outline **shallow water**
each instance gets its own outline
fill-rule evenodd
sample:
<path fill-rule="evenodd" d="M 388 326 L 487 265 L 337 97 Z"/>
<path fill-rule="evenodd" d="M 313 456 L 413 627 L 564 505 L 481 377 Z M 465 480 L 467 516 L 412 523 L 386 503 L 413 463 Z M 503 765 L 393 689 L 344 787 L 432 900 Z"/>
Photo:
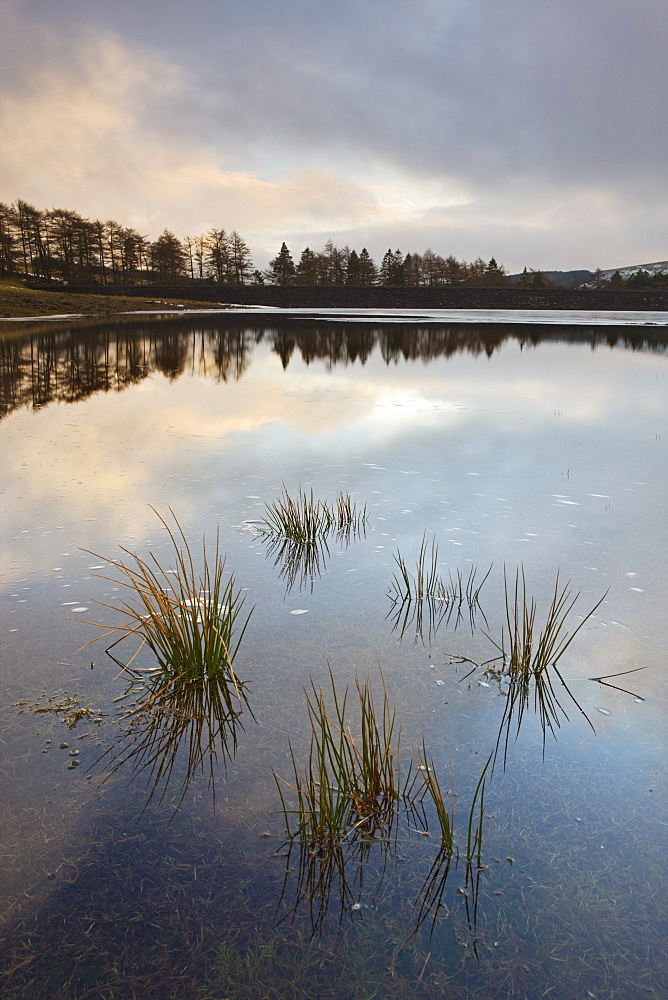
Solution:
<path fill-rule="evenodd" d="M 226 997 L 663 996 L 667 930 L 663 877 L 667 826 L 665 754 L 667 687 L 665 661 L 666 338 L 658 331 L 319 323 L 271 317 L 186 317 L 27 327 L 0 340 L 3 474 L 2 646 L 2 965 L 10 998 Z M 312 892 L 296 850 L 286 859 L 284 826 L 272 770 L 290 779 L 289 738 L 300 761 L 309 749 L 304 687 L 328 685 L 328 664 L 342 688 L 358 673 L 380 691 L 379 664 L 400 724 L 406 762 L 423 738 L 446 789 L 454 775 L 456 837 L 464 845 L 470 801 L 501 724 L 505 700 L 493 678 L 463 662 L 492 658 L 505 621 L 503 566 L 512 579 L 522 565 L 542 622 L 558 573 L 579 595 L 571 628 L 606 594 L 558 665 L 562 675 L 595 731 L 564 690 L 561 701 L 569 716 L 546 742 L 532 709 L 486 783 L 481 867 L 468 879 L 463 857 L 436 880 L 439 907 L 425 888 L 438 840 L 401 825 L 396 843 L 347 850 L 343 882 L 336 871 Z M 194 775 L 176 812 L 187 773 L 182 750 L 163 797 L 148 798 L 151 782 L 118 761 L 123 682 L 101 643 L 76 652 L 98 633 L 85 620 L 111 622 L 122 592 L 104 576 L 122 546 L 170 562 L 169 539 L 152 509 L 175 513 L 195 551 L 218 531 L 229 566 L 254 609 L 235 667 L 252 692 L 235 756 L 214 770 L 216 809 L 208 770 Z M 367 528 L 347 541 L 331 537 L 315 572 L 294 574 L 252 527 L 285 485 L 332 501 L 340 489 L 368 508 Z M 397 626 L 388 596 L 398 553 L 413 566 L 424 536 L 437 539 L 440 573 L 493 569 L 480 595 L 481 615 L 405 621 Z M 69 731 L 49 696 L 107 713 L 101 721 L 84 717 Z M 643 667 L 611 681 L 629 693 L 588 680 Z M 135 663 L 153 665 L 145 650 Z"/>

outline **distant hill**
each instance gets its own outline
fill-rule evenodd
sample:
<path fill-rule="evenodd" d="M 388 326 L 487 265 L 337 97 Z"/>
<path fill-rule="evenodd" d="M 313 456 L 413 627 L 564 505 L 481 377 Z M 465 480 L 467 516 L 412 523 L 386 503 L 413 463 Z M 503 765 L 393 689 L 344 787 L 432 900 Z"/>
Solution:
<path fill-rule="evenodd" d="M 571 288 L 576 287 L 590 281 L 593 277 L 593 272 L 586 270 L 572 270 L 568 271 L 542 271 L 541 273 L 549 280 L 553 282 L 558 286 Z M 522 277 L 521 273 L 509 275 L 510 279 L 515 283 Z"/>
<path fill-rule="evenodd" d="M 541 271 L 544 277 L 561 287 L 571 288 L 580 286 L 589 287 L 595 276 L 594 272 L 587 270 L 572 270 L 568 271 Z M 603 280 L 608 280 L 618 271 L 621 277 L 625 279 L 641 271 L 647 272 L 650 276 L 663 273 L 668 274 L 668 260 L 651 263 L 601 269 L 600 276 Z M 512 281 L 516 282 L 521 278 L 522 273 L 508 275 Z"/>
<path fill-rule="evenodd" d="M 602 277 L 608 279 L 618 271 L 621 277 L 625 279 L 641 270 L 645 271 L 652 275 L 659 273 L 668 273 L 668 261 L 662 261 L 653 263 L 634 265 L 601 270 Z"/>

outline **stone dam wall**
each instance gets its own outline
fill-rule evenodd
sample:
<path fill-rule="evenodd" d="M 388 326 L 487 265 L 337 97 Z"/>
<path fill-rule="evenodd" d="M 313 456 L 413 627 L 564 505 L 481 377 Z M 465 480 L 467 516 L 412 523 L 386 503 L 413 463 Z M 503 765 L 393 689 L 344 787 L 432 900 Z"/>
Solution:
<path fill-rule="evenodd" d="M 371 287 L 343 286 L 260 286 L 254 285 L 234 286 L 205 282 L 170 283 L 146 285 L 94 285 L 72 284 L 67 286 L 30 282 L 31 287 L 77 293 L 187 299 L 227 304 L 272 306 L 286 309 L 307 308 L 381 309 L 386 308 L 417 309 L 574 310 L 668 311 L 668 290 L 528 289 L 436 286 L 432 287 L 375 286 Z"/>

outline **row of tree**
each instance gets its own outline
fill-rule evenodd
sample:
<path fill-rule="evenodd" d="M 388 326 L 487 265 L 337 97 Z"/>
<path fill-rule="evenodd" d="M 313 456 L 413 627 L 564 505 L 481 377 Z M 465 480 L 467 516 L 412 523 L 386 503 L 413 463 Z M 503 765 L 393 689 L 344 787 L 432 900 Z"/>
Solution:
<path fill-rule="evenodd" d="M 277 256 L 271 261 L 265 275 L 272 284 L 331 285 L 350 285 L 361 286 L 382 285 L 401 286 L 469 285 L 496 286 L 509 284 L 508 273 L 493 257 L 488 263 L 479 258 L 471 262 L 461 261 L 451 255 L 445 258 L 428 249 L 423 254 L 411 253 L 403 254 L 401 250 L 387 250 L 378 266 L 365 247 L 359 254 L 348 246 L 338 247 L 330 239 L 319 253 L 306 246 L 296 263 L 285 241 Z"/>
<path fill-rule="evenodd" d="M 519 277 L 512 278 L 495 259 L 466 262 L 451 255 L 445 258 L 430 249 L 421 254 L 388 249 L 378 266 L 365 247 L 359 252 L 328 240 L 319 252 L 306 247 L 296 262 L 285 241 L 265 272 L 255 269 L 249 245 L 236 230 L 212 229 L 208 233 L 181 240 L 167 228 L 155 241 L 114 221 L 88 220 L 75 211 L 61 209 L 41 210 L 20 199 L 9 206 L 0 202 L 0 273 L 33 275 L 40 278 L 87 283 L 148 283 L 159 281 L 209 280 L 228 285 L 257 284 L 345 285 L 364 286 L 500 286 L 516 284 L 522 287 L 546 287 L 555 284 L 540 271 L 525 269 Z M 667 288 L 668 275 L 640 271 L 625 279 L 617 272 L 608 281 L 598 270 L 589 284 L 594 287 Z"/>
<path fill-rule="evenodd" d="M 249 247 L 238 232 L 213 229 L 206 234 L 179 240 L 173 232 L 166 230 L 153 242 L 133 228 L 125 227 L 113 220 L 88 220 L 75 211 L 59 209 L 44 211 L 18 199 L 13 205 L 0 204 L 0 273 L 22 273 L 46 279 L 56 278 L 66 281 L 106 283 L 131 283 L 159 280 L 209 279 L 228 284 L 242 284 L 263 279 L 259 272 L 253 272 L 253 261 Z"/>
<path fill-rule="evenodd" d="M 617 271 L 608 279 L 604 279 L 596 287 L 625 288 L 642 290 L 659 289 L 668 289 L 668 272 L 663 271 L 651 273 L 641 267 L 640 269 L 630 274 L 625 278 Z"/>
<path fill-rule="evenodd" d="M 452 255 L 445 258 L 429 249 L 422 254 L 388 249 L 378 266 L 365 247 L 360 252 L 329 240 L 319 252 L 306 247 L 296 263 L 285 242 L 264 273 L 255 268 L 249 246 L 236 230 L 212 229 L 208 233 L 181 240 L 167 228 L 155 241 L 113 220 L 88 220 L 75 211 L 62 209 L 41 210 L 21 199 L 10 205 L 0 203 L 0 273 L 19 273 L 49 280 L 58 279 L 69 282 L 131 284 L 157 281 L 210 280 L 229 285 L 256 283 L 320 285 L 508 285 L 507 271 L 494 260 L 459 261 Z M 534 284 L 537 272 L 531 272 Z"/>

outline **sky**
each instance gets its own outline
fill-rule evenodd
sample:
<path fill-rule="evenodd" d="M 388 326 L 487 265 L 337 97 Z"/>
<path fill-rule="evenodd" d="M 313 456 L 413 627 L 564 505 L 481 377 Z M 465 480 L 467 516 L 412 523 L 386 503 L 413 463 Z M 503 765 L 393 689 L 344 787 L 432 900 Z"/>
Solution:
<path fill-rule="evenodd" d="M 89 218 L 114 219 L 154 239 L 167 227 L 183 239 L 214 228 L 237 229 L 251 246 L 257 266 L 264 266 L 285 239 L 296 260 L 305 245 L 319 250 L 327 239 L 371 252 L 378 260 L 387 248 L 497 260 L 511 270 L 615 267 L 668 259 L 668 59 L 668 2 L 661 0 L 423 0 L 68 0 L 0 0 L 0 201 L 26 200 L 40 208 L 70 208 Z"/>

